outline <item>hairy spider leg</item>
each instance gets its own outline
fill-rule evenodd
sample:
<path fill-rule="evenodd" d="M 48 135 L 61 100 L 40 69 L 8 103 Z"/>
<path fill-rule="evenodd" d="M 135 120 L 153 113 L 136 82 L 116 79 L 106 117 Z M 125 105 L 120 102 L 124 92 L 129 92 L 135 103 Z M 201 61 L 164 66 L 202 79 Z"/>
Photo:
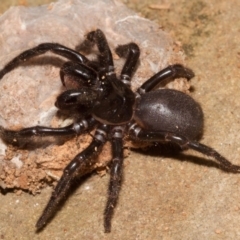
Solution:
<path fill-rule="evenodd" d="M 106 141 L 109 128 L 107 125 L 102 124 L 97 128 L 92 141 L 90 145 L 84 150 L 75 157 L 67 166 L 64 170 L 62 176 L 54 190 L 50 199 L 41 216 L 37 222 L 36 226 L 37 230 L 42 229 L 46 224 L 54 215 L 56 209 L 59 205 L 59 203 L 63 200 L 71 186 L 73 180 L 77 177 L 82 176 L 92 169 L 97 160 L 96 157 L 101 151 L 103 146 Z"/>
<path fill-rule="evenodd" d="M 62 45 L 55 43 L 43 43 L 33 48 L 27 50 L 23 52 L 9 62 L 4 67 L 0 72 L 0 79 L 7 73 L 19 66 L 21 63 L 25 62 L 34 57 L 37 56 L 41 55 L 49 51 L 56 54 L 64 57 L 72 61 L 78 62 L 86 65 L 91 62 L 84 56 L 76 51 Z"/>
<path fill-rule="evenodd" d="M 236 165 L 233 164 L 212 148 L 209 147 L 196 141 L 193 141 L 185 137 L 171 132 L 161 131 L 155 131 L 157 132 L 150 131 L 143 129 L 136 124 L 132 124 L 134 125 L 130 126 L 129 133 L 132 138 L 143 141 L 150 141 L 154 142 L 165 141 L 171 142 L 177 144 L 183 149 L 192 149 L 203 154 L 213 158 L 214 159 L 223 167 L 227 170 L 230 171 L 235 172 L 239 172 L 240 170 L 240 166 Z"/>
<path fill-rule="evenodd" d="M 102 74 L 110 75 L 115 74 L 114 71 L 114 65 L 111 51 L 108 44 L 107 40 L 103 32 L 99 29 L 96 30 L 91 32 L 90 32 L 86 35 L 86 39 L 76 48 L 80 51 L 83 50 L 89 50 L 96 44 L 98 48 L 100 54 L 98 56 L 98 61 L 101 69 L 100 70 L 104 73 Z"/>
<path fill-rule="evenodd" d="M 11 144 L 16 145 L 21 145 L 22 143 L 26 143 L 32 137 L 62 136 L 70 136 L 74 135 L 81 134 L 92 128 L 96 123 L 95 119 L 91 117 L 86 118 L 62 128 L 55 128 L 40 126 L 28 127 L 30 128 L 24 128 L 18 131 L 9 130 L 2 127 L 0 127 L 0 137 L 5 141 Z"/>
<path fill-rule="evenodd" d="M 76 82 L 80 88 L 82 86 L 88 87 L 91 87 L 96 86 L 98 80 L 98 76 L 97 72 L 90 67 L 85 65 L 78 62 L 69 62 L 71 61 L 64 63 L 60 70 L 60 76 L 63 86 L 66 86 L 65 81 L 65 77 L 70 77 L 72 81 Z"/>
<path fill-rule="evenodd" d="M 140 50 L 137 44 L 132 42 L 124 45 L 119 45 L 115 50 L 119 57 L 123 58 L 127 58 L 126 59 L 125 63 L 121 72 L 120 78 L 122 82 L 123 82 L 127 85 L 130 86 L 130 81 L 134 72 L 135 72 L 138 62 L 139 62 Z"/>
<path fill-rule="evenodd" d="M 124 127 L 122 126 L 117 126 L 112 129 L 112 136 L 111 140 L 112 148 L 112 153 L 113 157 L 111 162 L 110 175 L 110 180 L 108 190 L 108 198 L 104 214 L 104 225 L 105 231 L 106 233 L 111 231 L 111 221 L 119 196 L 119 194 L 121 186 L 122 179 L 123 165 L 124 156 L 123 155 L 123 141 Z"/>
<path fill-rule="evenodd" d="M 164 81 L 171 80 L 173 80 L 177 78 L 185 78 L 188 80 L 189 80 L 194 77 L 194 74 L 192 70 L 183 66 L 179 64 L 175 64 L 167 67 L 154 75 L 149 79 L 141 85 L 141 87 L 136 91 L 140 94 L 143 94 L 150 91 L 159 84 Z"/>
<path fill-rule="evenodd" d="M 69 111 L 69 110 L 78 108 L 81 106 L 85 106 L 83 107 L 89 108 L 93 107 L 93 106 L 98 98 L 98 93 L 97 91 L 90 88 L 84 87 L 83 87 L 80 89 L 74 90 L 76 89 L 71 89 L 67 90 L 58 96 L 56 102 L 55 101 L 55 106 L 61 110 L 65 110 Z"/>

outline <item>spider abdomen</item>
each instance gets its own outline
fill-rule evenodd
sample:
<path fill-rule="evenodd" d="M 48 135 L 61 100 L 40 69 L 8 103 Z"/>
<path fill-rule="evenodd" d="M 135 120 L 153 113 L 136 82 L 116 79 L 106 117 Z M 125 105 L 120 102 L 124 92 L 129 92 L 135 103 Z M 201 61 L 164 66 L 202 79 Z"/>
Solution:
<path fill-rule="evenodd" d="M 159 89 L 159 90 L 148 92 L 142 95 L 135 109 L 134 118 L 139 125 L 143 128 L 149 130 L 155 131 L 159 131 L 163 130 L 167 132 L 173 132 L 180 135 L 185 136 L 192 140 L 199 138 L 202 132 L 203 128 L 203 114 L 202 110 L 200 106 L 194 99 L 187 95 L 181 92 L 175 90 L 169 89 Z"/>

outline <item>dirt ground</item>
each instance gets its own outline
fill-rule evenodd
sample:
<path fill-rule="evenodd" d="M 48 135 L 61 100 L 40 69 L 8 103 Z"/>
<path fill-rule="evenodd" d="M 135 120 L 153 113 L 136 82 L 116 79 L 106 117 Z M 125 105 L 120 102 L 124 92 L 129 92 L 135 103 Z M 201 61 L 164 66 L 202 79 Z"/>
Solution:
<path fill-rule="evenodd" d="M 160 151 L 132 152 L 125 162 L 124 179 L 120 199 L 113 218 L 112 233 L 104 235 L 103 228 L 103 212 L 105 205 L 108 180 L 108 175 L 101 177 L 94 175 L 86 179 L 76 190 L 48 226 L 40 233 L 36 235 L 34 225 L 53 190 L 49 187 L 36 196 L 24 193 L 18 196 L 14 193 L 8 193 L 0 197 L 0 239 L 175 239 L 240 239 L 240 229 L 239 225 L 240 217 L 240 174 L 229 173 L 221 169 L 209 159 L 192 151 L 188 151 L 172 157 L 160 155 Z M 201 142 L 214 148 L 234 163 L 240 165 L 240 138 L 239 134 L 240 98 L 238 93 L 240 89 L 240 48 L 239 44 L 240 30 L 240 2 L 236 0 L 229 1 L 203 0 L 184 1 L 180 0 L 158 1 L 150 1 L 130 0 L 125 2 L 128 6 L 150 19 L 157 22 L 164 30 L 170 32 L 177 43 L 181 45 L 187 56 L 187 65 L 194 70 L 196 77 L 191 81 L 192 89 L 192 95 L 202 106 L 205 116 L 205 122 L 204 135 Z M 18 4 L 29 5 L 33 2 L 46 3 L 51 1 L 33 1 L 21 0 L 15 1 L 1 0 L 0 7 L 2 13 L 12 4 Z"/>

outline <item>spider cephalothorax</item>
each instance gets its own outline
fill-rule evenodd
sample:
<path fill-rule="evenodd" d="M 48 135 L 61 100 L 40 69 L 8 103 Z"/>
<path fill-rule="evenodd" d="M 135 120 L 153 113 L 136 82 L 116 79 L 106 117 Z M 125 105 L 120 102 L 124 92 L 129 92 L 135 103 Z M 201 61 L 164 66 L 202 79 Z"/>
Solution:
<path fill-rule="evenodd" d="M 43 54 L 48 51 L 64 57 L 70 60 L 61 67 L 60 72 L 61 80 L 64 86 L 69 77 L 77 87 L 67 90 L 58 96 L 55 105 L 62 111 L 66 111 L 77 116 L 77 120 L 69 126 L 61 128 L 53 128 L 37 126 L 16 131 L 6 129 L 1 126 L 0 133 L 2 139 L 11 144 L 20 144 L 34 136 L 44 137 L 49 136 L 59 137 L 64 136 L 73 136 L 86 132 L 95 128 L 93 139 L 89 146 L 75 157 L 65 168 L 62 176 L 54 190 L 51 198 L 36 225 L 38 230 L 42 229 L 47 222 L 54 214 L 59 203 L 66 194 L 75 178 L 84 175 L 96 161 L 95 155 L 99 154 L 106 141 L 110 141 L 112 146 L 112 157 L 110 171 L 110 179 L 107 204 L 104 215 L 104 222 L 105 232 L 111 232 L 111 221 L 119 194 L 122 176 L 123 160 L 123 137 L 127 137 L 136 141 L 159 142 L 170 142 L 178 145 L 183 149 L 189 148 L 210 156 L 229 171 L 238 172 L 240 167 L 230 162 L 213 149 L 196 141 L 203 131 L 203 115 L 201 107 L 189 96 L 179 91 L 167 89 L 153 90 L 160 82 L 181 77 L 191 79 L 194 75 L 191 70 L 178 64 L 169 66 L 151 77 L 134 92 L 130 88 L 132 76 L 139 60 L 140 51 L 138 45 L 134 43 L 118 46 L 115 53 L 126 60 L 119 78 L 116 76 L 111 52 L 104 34 L 100 29 L 89 33 L 84 41 L 77 49 L 82 50 L 90 50 L 96 44 L 99 51 L 98 60 L 91 61 L 83 55 L 76 51 L 56 43 L 43 43 L 34 48 L 25 51 L 8 63 L 0 72 L 0 79 L 7 73 L 33 57 Z"/>

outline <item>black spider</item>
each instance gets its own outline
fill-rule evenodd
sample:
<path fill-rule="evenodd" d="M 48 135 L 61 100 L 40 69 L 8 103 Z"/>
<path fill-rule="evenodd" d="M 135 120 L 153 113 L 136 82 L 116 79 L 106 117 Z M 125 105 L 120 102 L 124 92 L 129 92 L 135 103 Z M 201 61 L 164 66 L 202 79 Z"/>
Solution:
<path fill-rule="evenodd" d="M 78 52 L 56 43 L 43 43 L 34 48 L 25 51 L 8 63 L 0 72 L 0 79 L 7 73 L 26 61 L 36 56 L 43 54 L 49 51 L 71 60 L 63 65 L 60 70 L 61 80 L 64 86 L 69 77 L 79 86 L 64 92 L 58 96 L 55 105 L 61 110 L 80 115 L 72 125 L 61 128 L 52 128 L 37 126 L 16 131 L 1 128 L 0 133 L 2 138 L 8 143 L 16 144 L 37 135 L 41 137 L 48 136 L 71 136 L 84 133 L 96 127 L 92 142 L 86 149 L 77 155 L 66 167 L 60 180 L 55 188 L 47 205 L 36 225 L 37 230 L 42 229 L 55 212 L 57 207 L 66 194 L 75 178 L 84 175 L 87 171 L 96 161 L 95 155 L 99 154 L 106 141 L 110 141 L 112 146 L 112 158 L 110 172 L 110 179 L 107 203 L 104 214 L 104 224 L 105 232 L 111 232 L 111 220 L 118 199 L 122 176 L 123 162 L 123 139 L 126 135 L 129 139 L 151 142 L 170 142 L 178 145 L 183 149 L 192 149 L 212 157 L 222 166 L 232 172 L 238 172 L 240 167 L 230 162 L 213 149 L 196 141 L 201 135 L 203 128 L 203 115 L 201 107 L 190 96 L 175 90 L 165 89 L 153 90 L 160 82 L 182 77 L 189 80 L 195 75 L 191 70 L 178 64 L 170 66 L 162 70 L 149 79 L 134 93 L 130 88 L 130 81 L 139 60 L 140 51 L 138 46 L 134 43 L 118 46 L 115 51 L 120 57 L 127 58 L 119 78 L 116 76 L 111 52 L 104 34 L 100 29 L 89 33 L 83 43 L 79 46 L 80 50 L 89 50 L 96 44 L 99 51 L 99 55 L 97 61 L 91 61 Z"/>

